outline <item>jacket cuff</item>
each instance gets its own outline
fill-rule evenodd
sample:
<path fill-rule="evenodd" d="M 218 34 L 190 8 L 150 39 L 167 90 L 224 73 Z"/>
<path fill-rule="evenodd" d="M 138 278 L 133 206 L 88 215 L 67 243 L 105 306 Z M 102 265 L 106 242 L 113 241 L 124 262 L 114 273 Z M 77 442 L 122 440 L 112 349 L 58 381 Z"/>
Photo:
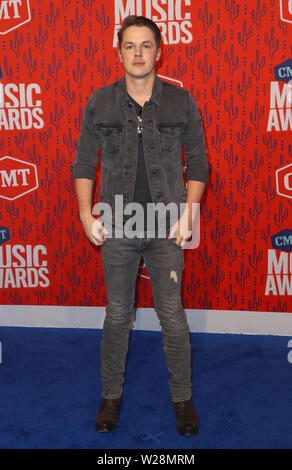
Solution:
<path fill-rule="evenodd" d="M 73 179 L 78 178 L 86 178 L 94 180 L 96 176 L 96 169 L 89 166 L 76 164 L 73 164 L 69 166 L 72 173 Z"/>
<path fill-rule="evenodd" d="M 190 166 L 188 167 L 187 167 L 185 176 L 187 181 L 190 180 L 200 181 L 203 182 L 208 183 L 208 168 L 204 169 L 196 167 Z"/>

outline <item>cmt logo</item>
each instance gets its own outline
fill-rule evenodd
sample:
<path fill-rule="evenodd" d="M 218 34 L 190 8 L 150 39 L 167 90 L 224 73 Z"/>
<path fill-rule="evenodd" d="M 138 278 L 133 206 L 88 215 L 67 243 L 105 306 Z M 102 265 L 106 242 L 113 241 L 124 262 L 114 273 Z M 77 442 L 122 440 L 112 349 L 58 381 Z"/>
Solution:
<path fill-rule="evenodd" d="M 4 35 L 4 34 L 8 33 L 17 28 L 30 21 L 31 19 L 29 0 L 0 0 L 0 34 Z"/>
<path fill-rule="evenodd" d="M 292 252 L 292 230 L 290 229 L 285 229 L 272 236 L 271 239 L 272 245 L 274 249 L 278 249 L 279 250 L 288 252 Z"/>
<path fill-rule="evenodd" d="M 26 162 L 7 156 L 0 159 L 0 197 L 9 200 L 14 200 L 38 188 L 38 180 L 36 166 L 33 164 Z"/>
<path fill-rule="evenodd" d="M 292 0 L 280 0 L 280 14 L 282 21 L 292 23 Z"/>
<path fill-rule="evenodd" d="M 11 238 L 10 232 L 9 228 L 0 226 L 0 245 L 1 245 L 10 240 Z"/>
<path fill-rule="evenodd" d="M 276 183 L 277 193 L 282 196 L 292 199 L 292 164 L 289 164 L 281 168 L 276 171 Z"/>
<path fill-rule="evenodd" d="M 292 59 L 287 59 L 287 60 L 276 66 L 274 68 L 275 79 L 278 81 L 286 82 L 288 83 L 291 79 L 292 81 Z"/>

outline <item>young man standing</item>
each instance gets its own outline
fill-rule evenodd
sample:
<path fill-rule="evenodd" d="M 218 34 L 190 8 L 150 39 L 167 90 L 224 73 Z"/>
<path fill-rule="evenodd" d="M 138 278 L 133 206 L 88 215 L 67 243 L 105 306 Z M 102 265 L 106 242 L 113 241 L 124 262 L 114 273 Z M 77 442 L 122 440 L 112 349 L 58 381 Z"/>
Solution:
<path fill-rule="evenodd" d="M 181 299 L 181 280 L 184 267 L 183 245 L 189 236 L 191 227 L 190 218 L 193 203 L 198 204 L 203 194 L 208 177 L 208 167 L 205 142 L 200 115 L 196 104 L 187 90 L 160 80 L 155 73 L 155 65 L 161 55 L 161 35 L 158 26 L 147 18 L 140 16 L 128 16 L 124 21 L 119 34 L 119 58 L 124 68 L 124 75 L 119 81 L 95 91 L 90 97 L 85 108 L 81 133 L 78 141 L 76 158 L 71 168 L 75 179 L 81 221 L 88 239 L 95 245 L 101 245 L 103 267 L 108 299 L 101 343 L 102 404 L 96 417 L 95 427 L 97 431 L 111 431 L 116 428 L 121 405 L 130 326 L 134 307 L 135 284 L 140 260 L 143 255 L 151 281 L 155 309 L 161 325 L 164 352 L 170 376 L 169 384 L 178 433 L 191 436 L 198 432 L 199 420 L 191 399 L 192 394 L 190 333 Z M 101 146 L 101 186 L 100 201 L 110 204 L 114 222 L 107 227 L 126 227 L 127 218 L 125 213 L 115 207 L 115 196 L 123 196 L 123 209 L 127 203 L 137 202 L 144 208 L 156 204 L 185 203 L 186 210 L 173 226 L 168 220 L 163 224 L 168 234 L 164 237 L 158 236 L 157 226 L 151 231 L 147 225 L 147 216 L 145 230 L 133 237 L 109 235 L 106 226 L 98 222 L 99 230 L 95 232 L 96 220 L 92 214 L 92 191 L 98 151 Z M 185 191 L 181 153 L 182 145 L 184 149 L 188 187 Z"/>

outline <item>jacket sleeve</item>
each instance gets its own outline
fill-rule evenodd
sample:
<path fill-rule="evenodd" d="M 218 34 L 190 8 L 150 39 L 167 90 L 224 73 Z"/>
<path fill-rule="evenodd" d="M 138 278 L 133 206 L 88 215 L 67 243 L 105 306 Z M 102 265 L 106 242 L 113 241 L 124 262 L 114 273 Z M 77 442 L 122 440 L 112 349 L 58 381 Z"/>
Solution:
<path fill-rule="evenodd" d="M 85 107 L 82 122 L 82 127 L 77 144 L 77 149 L 74 162 L 69 166 L 72 172 L 73 178 L 82 178 L 95 179 L 96 173 L 96 167 L 98 163 L 98 151 L 101 144 L 99 135 L 95 132 L 92 114 L 92 95 L 88 101 Z"/>
<path fill-rule="evenodd" d="M 184 128 L 182 139 L 182 143 L 184 146 L 184 153 L 186 157 L 184 162 L 187 166 L 186 173 L 186 180 L 192 180 L 201 181 L 207 183 L 208 181 L 208 171 L 209 167 L 207 157 L 207 152 L 206 143 L 204 135 L 201 117 L 196 102 L 188 92 L 188 120 Z"/>

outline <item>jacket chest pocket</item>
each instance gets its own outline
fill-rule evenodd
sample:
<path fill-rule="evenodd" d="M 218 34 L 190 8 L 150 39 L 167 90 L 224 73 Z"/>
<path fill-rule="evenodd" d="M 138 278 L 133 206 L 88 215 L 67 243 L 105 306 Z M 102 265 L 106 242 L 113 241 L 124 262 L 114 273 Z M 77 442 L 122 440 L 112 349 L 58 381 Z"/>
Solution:
<path fill-rule="evenodd" d="M 181 144 L 181 139 L 182 129 L 181 125 L 170 124 L 166 124 L 162 123 L 164 124 L 158 124 L 159 143 L 161 151 L 173 151 L 173 150 L 178 148 Z"/>
<path fill-rule="evenodd" d="M 95 126 L 97 132 L 101 137 L 102 142 L 101 143 L 103 150 L 110 153 L 114 153 L 119 151 L 121 146 L 122 125 L 113 123 L 114 124 L 96 123 Z"/>

